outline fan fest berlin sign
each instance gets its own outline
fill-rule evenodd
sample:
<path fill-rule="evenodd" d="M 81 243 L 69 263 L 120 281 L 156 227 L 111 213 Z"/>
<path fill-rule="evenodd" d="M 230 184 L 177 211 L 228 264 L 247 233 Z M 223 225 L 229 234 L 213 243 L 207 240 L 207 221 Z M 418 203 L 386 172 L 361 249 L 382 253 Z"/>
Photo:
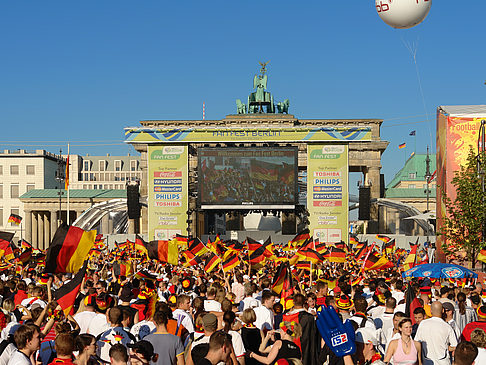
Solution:
<path fill-rule="evenodd" d="M 187 231 L 186 214 L 188 203 L 187 193 L 188 189 L 188 146 L 164 145 L 160 146 L 148 146 L 148 178 L 148 212 L 149 234 L 150 239 L 164 240 L 168 240 L 172 238 L 177 234 L 186 235 Z"/>
<path fill-rule="evenodd" d="M 320 242 L 333 243 L 343 241 L 348 242 L 348 223 L 349 223 L 348 212 L 348 145 L 341 144 L 307 145 L 307 170 L 308 174 L 307 185 L 307 208 L 309 212 L 310 231 L 314 238 L 318 238 Z"/>

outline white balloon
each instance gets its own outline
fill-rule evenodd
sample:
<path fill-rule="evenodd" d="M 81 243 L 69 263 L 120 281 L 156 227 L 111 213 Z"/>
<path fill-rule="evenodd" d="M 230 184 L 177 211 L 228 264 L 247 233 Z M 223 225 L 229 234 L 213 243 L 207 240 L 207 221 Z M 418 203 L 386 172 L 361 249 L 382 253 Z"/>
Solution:
<path fill-rule="evenodd" d="M 375 3 L 378 14 L 385 23 L 395 28 L 404 29 L 410 28 L 417 25 L 423 21 L 429 12 L 432 4 L 432 0 L 375 0 Z"/>

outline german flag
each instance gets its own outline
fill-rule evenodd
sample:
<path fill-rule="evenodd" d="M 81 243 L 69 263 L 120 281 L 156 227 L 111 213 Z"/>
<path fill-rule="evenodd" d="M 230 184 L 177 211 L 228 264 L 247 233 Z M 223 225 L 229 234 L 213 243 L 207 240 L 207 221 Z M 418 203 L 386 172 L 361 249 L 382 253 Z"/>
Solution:
<path fill-rule="evenodd" d="M 250 265 L 255 265 L 260 263 L 264 261 L 265 260 L 265 256 L 264 254 L 266 249 L 265 246 L 251 238 L 247 237 L 248 247 L 249 261 Z"/>
<path fill-rule="evenodd" d="M 187 249 L 188 245 L 189 238 L 186 236 L 184 236 L 177 234 L 176 235 L 174 238 L 174 239 L 177 243 L 182 249 Z"/>
<path fill-rule="evenodd" d="M 324 254 L 327 250 L 328 248 L 326 243 L 324 242 L 319 243 L 315 244 L 315 250 L 321 254 Z"/>
<path fill-rule="evenodd" d="M 377 233 L 376 238 L 379 240 L 385 243 L 387 243 L 391 241 L 393 239 L 385 235 L 379 234 L 378 235 Z"/>
<path fill-rule="evenodd" d="M 54 292 L 54 297 L 57 302 L 61 307 L 66 316 L 73 313 L 73 306 L 76 298 L 79 292 L 81 285 L 86 273 L 87 265 L 88 261 L 85 261 L 81 269 L 74 277 L 74 278 L 62 286 Z M 94 236 L 93 241 L 94 243 Z"/>
<path fill-rule="evenodd" d="M 118 262 L 114 262 L 113 267 L 114 273 L 116 277 L 123 276 L 127 277 L 132 275 L 133 273 L 133 266 L 131 262 L 129 261 L 122 261 Z"/>
<path fill-rule="evenodd" d="M 32 257 L 32 249 L 27 249 L 23 251 L 18 258 L 19 260 L 24 266 L 29 263 Z"/>
<path fill-rule="evenodd" d="M 178 245 L 177 241 L 173 240 L 169 241 L 161 240 L 155 240 L 148 243 L 147 246 L 148 256 L 150 259 L 154 259 L 174 265 L 178 265 Z"/>
<path fill-rule="evenodd" d="M 306 248 L 308 249 L 300 250 L 297 252 L 297 256 L 298 255 L 306 260 L 316 264 L 325 260 L 325 256 L 314 250 L 310 248 Z"/>
<path fill-rule="evenodd" d="M 417 250 L 418 246 L 417 244 L 411 244 L 411 249 L 409 254 L 405 260 L 404 259 L 403 267 L 404 271 L 406 271 L 414 267 L 416 263 Z"/>
<path fill-rule="evenodd" d="M 21 248 L 25 250 L 26 249 L 31 249 L 33 248 L 31 244 L 25 240 L 23 238 L 21 241 Z"/>
<path fill-rule="evenodd" d="M 358 245 L 359 243 L 358 239 L 354 236 L 350 236 L 349 239 L 349 243 L 351 244 Z"/>
<path fill-rule="evenodd" d="M 148 254 L 147 243 L 138 235 L 136 235 L 134 246 L 135 251 L 139 253 L 143 256 L 148 256 Z"/>
<path fill-rule="evenodd" d="M 67 158 L 65 170 L 65 190 L 68 190 L 69 186 L 69 156 L 68 154 Z"/>
<path fill-rule="evenodd" d="M 201 242 L 199 238 L 192 238 L 188 243 L 188 251 L 192 252 L 195 256 L 201 256 L 209 252 L 209 251 L 205 245 Z"/>
<path fill-rule="evenodd" d="M 185 264 L 184 262 L 183 266 L 188 267 L 195 266 L 203 262 L 200 256 L 198 256 L 194 255 L 191 251 L 184 251 L 183 253 L 182 251 L 182 255 L 185 259 Z"/>
<path fill-rule="evenodd" d="M 300 269 L 309 270 L 311 270 L 312 263 L 309 261 L 299 261 L 295 266 Z"/>
<path fill-rule="evenodd" d="M 210 252 L 207 257 L 205 263 L 205 268 L 204 268 L 207 273 L 209 273 L 215 269 L 221 261 L 221 259 L 215 254 L 211 252 Z"/>
<path fill-rule="evenodd" d="M 57 230 L 47 251 L 46 264 L 45 273 L 74 273 L 78 272 L 94 244 L 96 234 L 95 230 L 89 231 L 85 231 L 81 228 L 62 224 Z"/>
<path fill-rule="evenodd" d="M 145 270 L 141 270 L 135 274 L 135 277 L 142 280 L 148 280 L 155 281 L 157 278 L 158 277 L 154 275 Z"/>
<path fill-rule="evenodd" d="M 384 248 L 383 246 L 382 252 L 387 253 L 385 254 L 393 253 L 395 249 L 395 243 L 396 245 L 395 239 L 393 239 L 386 243 L 384 243 Z"/>
<path fill-rule="evenodd" d="M 285 298 L 293 294 L 293 286 L 294 288 L 293 282 L 292 275 L 289 262 L 282 262 L 277 269 L 276 273 L 273 279 L 272 286 L 273 291 L 280 295 L 281 298 Z"/>
<path fill-rule="evenodd" d="M 14 259 L 15 257 L 11 242 L 3 239 L 0 239 L 0 257 L 5 261 L 10 261 Z"/>
<path fill-rule="evenodd" d="M 384 254 L 380 257 L 377 256 L 373 254 L 371 254 L 368 258 L 365 264 L 365 270 L 384 270 L 388 268 L 394 267 L 394 264 L 388 260 L 388 259 Z"/>
<path fill-rule="evenodd" d="M 368 244 L 364 245 L 359 249 L 355 252 L 355 257 L 357 261 L 361 260 L 365 258 L 370 249 L 371 248 L 366 245 Z"/>
<path fill-rule="evenodd" d="M 342 248 L 331 247 L 327 254 L 323 255 L 329 262 L 339 263 L 343 263 L 346 262 L 346 254 L 345 250 L 341 249 Z"/>
<path fill-rule="evenodd" d="M 15 233 L 3 231 L 0 231 L 0 240 L 4 240 L 10 243 L 11 242 L 13 238 Z"/>
<path fill-rule="evenodd" d="M 12 214 L 9 216 L 8 223 L 13 223 L 17 225 L 21 225 L 20 224 L 22 220 L 22 217 L 19 217 L 21 216 L 14 214 Z"/>
<path fill-rule="evenodd" d="M 238 254 L 230 251 L 227 251 L 227 252 L 223 258 L 222 266 L 225 273 L 233 269 L 239 265 L 240 261 L 238 257 Z"/>
<path fill-rule="evenodd" d="M 486 263 L 486 249 L 482 249 L 478 254 L 477 259 L 479 261 Z"/>
<path fill-rule="evenodd" d="M 303 244 L 306 240 L 310 238 L 310 230 L 308 229 L 306 229 L 296 235 L 291 241 L 291 242 L 294 246 L 299 246 Z"/>

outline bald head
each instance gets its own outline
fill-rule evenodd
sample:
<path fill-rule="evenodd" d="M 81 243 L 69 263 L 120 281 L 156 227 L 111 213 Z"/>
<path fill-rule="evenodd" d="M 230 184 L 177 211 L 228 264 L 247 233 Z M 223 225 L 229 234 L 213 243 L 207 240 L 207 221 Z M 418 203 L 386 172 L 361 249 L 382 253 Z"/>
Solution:
<path fill-rule="evenodd" d="M 431 312 L 432 316 L 437 317 L 442 317 L 442 311 L 443 307 L 441 302 L 440 301 L 436 301 L 431 304 Z"/>

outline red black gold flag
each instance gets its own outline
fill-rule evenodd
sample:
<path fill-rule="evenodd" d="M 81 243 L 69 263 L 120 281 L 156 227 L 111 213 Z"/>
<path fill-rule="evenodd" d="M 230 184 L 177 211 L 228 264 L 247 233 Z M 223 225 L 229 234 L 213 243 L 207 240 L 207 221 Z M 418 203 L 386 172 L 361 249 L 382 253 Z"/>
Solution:
<path fill-rule="evenodd" d="M 155 240 L 148 243 L 147 246 L 148 256 L 150 259 L 154 259 L 174 265 L 178 265 L 178 243 L 174 240 L 169 241 L 159 240 Z"/>
<path fill-rule="evenodd" d="M 185 264 L 184 262 L 183 266 L 188 267 L 195 266 L 203 262 L 200 256 L 198 256 L 194 255 L 191 251 L 184 251 L 183 253 L 182 251 L 182 255 L 185 259 Z"/>
<path fill-rule="evenodd" d="M 178 234 L 177 233 L 175 238 L 174 236 L 174 239 L 177 243 L 182 249 L 187 249 L 188 245 L 189 238 L 187 236 L 183 236 Z"/>
<path fill-rule="evenodd" d="M 201 242 L 199 238 L 193 238 L 188 243 L 188 251 L 191 251 L 194 255 L 198 256 L 202 256 L 203 255 L 209 251 L 205 245 Z"/>
<path fill-rule="evenodd" d="M 21 241 L 21 248 L 24 249 L 31 249 L 33 248 L 31 244 L 25 240 L 23 238 Z"/>
<path fill-rule="evenodd" d="M 406 271 L 414 267 L 416 263 L 417 250 L 418 246 L 417 244 L 409 244 L 411 245 L 411 249 L 409 254 L 405 260 L 404 259 L 403 268 Z"/>
<path fill-rule="evenodd" d="M 352 244 L 358 245 L 359 243 L 359 242 L 355 236 L 350 236 L 349 239 L 349 243 Z"/>
<path fill-rule="evenodd" d="M 255 265 L 260 263 L 264 261 L 265 259 L 264 253 L 265 251 L 265 247 L 260 243 L 248 237 L 247 238 L 248 246 L 249 262 L 251 265 Z"/>
<path fill-rule="evenodd" d="M 33 252 L 32 248 L 31 248 L 23 251 L 18 258 L 20 262 L 24 265 L 25 265 L 30 262 L 30 261 L 32 257 L 32 252 Z"/>
<path fill-rule="evenodd" d="M 358 261 L 363 259 L 367 256 L 366 255 L 370 249 L 371 248 L 366 245 L 363 245 L 361 248 L 356 251 L 355 256 L 356 260 L 358 260 Z"/>
<path fill-rule="evenodd" d="M 14 259 L 15 257 L 11 242 L 0 238 L 0 258 L 1 258 L 5 261 L 10 261 Z"/>
<path fill-rule="evenodd" d="M 315 246 L 315 250 L 321 254 L 324 254 L 327 250 L 327 244 L 324 242 L 320 242 L 322 243 L 316 243 Z"/>
<path fill-rule="evenodd" d="M 323 262 L 325 258 L 325 256 L 314 250 L 309 248 L 306 249 L 297 251 L 297 255 L 298 255 L 302 257 L 307 261 L 309 261 L 315 264 L 320 263 L 318 262 Z"/>
<path fill-rule="evenodd" d="M 303 244 L 306 240 L 310 238 L 310 231 L 309 229 L 305 229 L 305 230 L 297 234 L 291 241 L 294 246 L 299 246 Z"/>
<path fill-rule="evenodd" d="M 385 235 L 379 234 L 377 234 L 376 237 L 377 239 L 383 241 L 381 242 L 387 243 L 393 239 Z"/>
<path fill-rule="evenodd" d="M 223 272 L 227 272 L 233 269 L 240 264 L 240 261 L 238 257 L 238 253 L 227 251 L 227 252 L 223 258 L 222 266 L 223 268 Z"/>
<path fill-rule="evenodd" d="M 143 256 L 147 255 L 148 257 L 147 243 L 138 235 L 136 235 L 136 237 L 134 245 L 134 249 Z"/>
<path fill-rule="evenodd" d="M 19 217 L 21 216 L 14 214 L 12 214 L 9 216 L 8 223 L 13 223 L 17 225 L 21 225 L 20 224 L 22 220 L 22 217 Z"/>
<path fill-rule="evenodd" d="M 311 268 L 312 263 L 309 261 L 299 261 L 295 266 L 300 269 L 310 270 Z"/>
<path fill-rule="evenodd" d="M 127 277 L 133 274 L 133 266 L 131 262 L 129 261 L 119 261 L 121 262 L 116 262 L 113 264 L 113 268 L 115 276 L 120 277 L 118 276 L 123 276 Z"/>
<path fill-rule="evenodd" d="M 4 240 L 8 242 L 11 242 L 13 237 L 15 233 L 12 232 L 0 231 L 0 240 Z"/>
<path fill-rule="evenodd" d="M 346 251 L 340 248 L 332 247 L 330 249 L 324 256 L 329 262 L 342 263 L 346 262 Z"/>
<path fill-rule="evenodd" d="M 385 255 L 382 255 L 380 258 L 373 253 L 368 256 L 368 258 L 364 264 L 365 270 L 383 270 L 389 268 L 394 267 L 393 263 L 389 261 Z"/>
<path fill-rule="evenodd" d="M 293 294 L 293 282 L 292 275 L 289 262 L 287 261 L 281 263 L 277 269 L 276 273 L 273 279 L 272 286 L 273 291 L 280 295 L 281 298 L 285 298 Z"/>
<path fill-rule="evenodd" d="M 94 244 L 96 234 L 95 230 L 89 231 L 85 231 L 81 228 L 62 224 L 57 230 L 47 251 L 45 273 L 74 273 L 78 272 Z"/>
<path fill-rule="evenodd" d="M 73 310 L 73 306 L 76 298 L 79 292 L 81 285 L 86 273 L 87 265 L 88 261 L 85 261 L 81 269 L 73 278 L 73 279 L 62 286 L 54 292 L 54 298 L 64 311 L 65 315 L 72 314 Z"/>
<path fill-rule="evenodd" d="M 209 252 L 208 256 L 206 259 L 205 264 L 205 268 L 204 268 L 207 273 L 209 273 L 215 269 L 221 261 L 221 259 L 215 254 L 211 252 Z"/>

